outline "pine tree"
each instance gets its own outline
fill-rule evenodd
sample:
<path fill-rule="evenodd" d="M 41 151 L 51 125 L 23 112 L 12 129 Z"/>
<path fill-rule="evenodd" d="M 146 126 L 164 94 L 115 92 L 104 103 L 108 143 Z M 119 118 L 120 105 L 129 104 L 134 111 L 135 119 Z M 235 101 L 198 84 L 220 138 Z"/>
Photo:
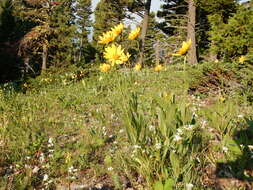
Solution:
<path fill-rule="evenodd" d="M 94 51 L 88 39 L 91 32 L 92 23 L 91 18 L 92 11 L 91 10 L 91 0 L 77 0 L 76 5 L 76 13 L 77 35 L 77 39 L 76 44 L 77 52 L 76 50 L 77 61 L 81 63 L 84 62 L 86 63 L 93 59 L 94 53 Z"/>
<path fill-rule="evenodd" d="M 200 22 L 200 30 L 206 32 L 202 32 L 202 36 L 207 37 L 209 38 L 204 41 L 201 37 L 201 42 L 206 44 L 205 47 L 209 48 L 209 54 L 210 60 L 216 60 L 219 53 L 217 44 L 212 36 L 215 35 L 219 36 L 222 33 L 219 31 L 222 31 L 225 23 L 227 23 L 230 16 L 234 13 L 235 13 L 237 8 L 238 4 L 236 0 L 211 0 L 207 1 L 203 0 L 197 0 L 196 3 L 200 10 L 201 9 L 205 14 L 205 18 L 203 19 L 202 20 L 203 16 L 202 17 L 199 22 Z M 216 34 L 215 33 L 214 31 L 216 31 Z M 200 21 L 205 21 L 203 22 Z"/>
<path fill-rule="evenodd" d="M 37 54 L 42 51 L 42 70 L 45 70 L 47 65 L 47 51 L 49 43 L 48 42 L 48 36 L 50 36 L 51 32 L 52 32 L 50 28 L 50 15 L 51 7 L 49 3 L 45 0 L 44 1 L 32 0 L 27 0 L 25 1 L 16 1 L 15 0 L 14 5 L 16 9 L 16 13 L 20 18 L 24 20 L 28 20 L 34 23 L 35 26 L 23 37 L 19 46 L 19 55 L 23 57 L 25 65 L 29 66 L 30 59 L 33 54 Z"/>
<path fill-rule="evenodd" d="M 57 65 L 66 59 L 69 62 L 72 58 L 73 36 L 75 30 L 74 25 L 74 18 L 72 10 L 73 1 L 71 0 L 54 1 L 42 0 L 25 0 L 23 1 L 15 1 L 14 4 L 16 10 L 16 14 L 21 18 L 26 21 L 28 20 L 34 24 L 34 26 L 23 38 L 20 44 L 20 55 L 24 58 L 24 62 L 28 65 L 31 57 L 34 57 L 34 55 L 42 54 L 42 70 L 45 70 L 48 65 L 48 57 L 50 57 L 50 61 Z"/>
<path fill-rule="evenodd" d="M 140 57 L 138 61 L 140 64 L 144 64 L 143 63 L 145 48 L 146 35 L 148 30 L 148 25 L 150 12 L 151 4 L 151 0 L 146 0 L 148 1 L 143 2 L 144 6 L 144 10 L 142 24 L 141 37 L 140 35 L 141 40 L 140 49 Z"/>
<path fill-rule="evenodd" d="M 180 47 L 182 42 L 186 39 L 187 33 L 187 3 L 185 0 L 163 0 L 164 4 L 161 7 L 161 11 L 160 9 L 157 13 L 158 18 L 160 18 L 161 22 L 159 22 L 158 27 L 159 28 L 167 35 L 167 46 L 166 44 L 162 45 L 167 48 L 165 49 L 169 52 L 173 52 Z"/>
<path fill-rule="evenodd" d="M 235 58 L 241 55 L 252 54 L 253 46 L 253 9 L 242 6 L 241 5 L 237 12 L 232 16 L 228 18 L 227 23 L 223 23 L 222 18 L 216 14 L 209 17 L 211 22 L 210 39 L 214 44 L 212 47 L 212 51 L 218 54 L 219 58 L 222 58 L 226 60 L 230 60 Z"/>
<path fill-rule="evenodd" d="M 66 64 L 74 63 L 74 55 L 75 51 L 74 46 L 74 41 L 76 37 L 76 31 L 77 29 L 75 23 L 75 13 L 74 6 L 73 6 L 75 2 L 74 0 L 64 0 L 59 2 L 59 5 L 56 6 L 50 16 L 50 20 L 51 24 L 50 26 L 53 30 L 53 32 L 49 42 L 50 51 L 49 51 L 51 59 L 51 63 L 55 65 L 56 66 L 60 66 Z"/>
<path fill-rule="evenodd" d="M 0 58 L 1 56 L 0 65 L 0 82 L 17 79 L 21 76 L 23 68 L 23 66 L 20 61 L 17 54 L 18 44 L 18 43 L 20 39 L 29 28 L 31 27 L 29 22 L 23 22 L 17 17 L 14 14 L 15 6 L 14 8 L 11 0 L 3 0 L 1 1 L 0 2 Z"/>
<path fill-rule="evenodd" d="M 117 0 L 101 0 L 97 5 L 97 6 L 94 13 L 95 15 L 95 22 L 93 26 L 94 27 L 93 40 L 96 42 L 98 40 L 98 36 L 100 36 L 103 32 L 107 31 L 112 27 L 121 22 L 126 18 L 126 5 L 125 1 Z"/>
<path fill-rule="evenodd" d="M 198 63 L 197 57 L 196 38 L 196 29 L 195 31 L 196 25 L 196 5 L 194 1 L 195 0 L 188 0 L 188 12 L 187 33 L 187 39 L 191 39 L 192 43 L 192 44 L 188 52 L 188 54 L 187 59 L 189 64 L 194 64 Z"/>
<path fill-rule="evenodd" d="M 148 27 L 147 34 L 145 39 L 144 56 L 144 61 L 146 65 L 153 65 L 155 64 L 155 60 L 154 58 L 156 54 L 155 49 L 156 51 L 156 46 L 159 45 L 159 41 L 158 37 L 157 37 L 159 33 L 159 29 L 157 27 L 158 24 L 155 18 L 155 13 L 153 12 L 151 12 L 149 16 L 148 24 L 149 28 Z"/>

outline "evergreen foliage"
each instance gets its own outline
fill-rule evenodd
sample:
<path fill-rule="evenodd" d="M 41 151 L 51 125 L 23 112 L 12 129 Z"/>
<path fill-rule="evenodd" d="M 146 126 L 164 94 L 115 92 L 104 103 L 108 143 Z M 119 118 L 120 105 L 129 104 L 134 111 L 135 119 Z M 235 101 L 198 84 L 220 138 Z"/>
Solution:
<path fill-rule="evenodd" d="M 252 9 L 241 6 L 235 14 L 229 18 L 227 23 L 224 23 L 222 17 L 216 14 L 209 16 L 210 23 L 211 23 L 210 40 L 214 42 L 214 45 L 211 50 L 218 54 L 220 58 L 225 58 L 226 60 L 230 60 L 236 57 L 241 55 L 245 55 L 251 52 L 253 47 L 253 11 Z"/>
<path fill-rule="evenodd" d="M 85 63 L 89 63 L 94 57 L 95 50 L 94 49 L 90 43 L 88 39 L 91 34 L 92 26 L 91 16 L 92 12 L 91 7 L 91 0 L 77 0 L 76 3 L 76 15 L 77 33 L 75 46 L 76 50 L 76 61 L 81 64 Z"/>
<path fill-rule="evenodd" d="M 112 27 L 121 22 L 126 18 L 126 4 L 120 0 L 101 0 L 97 5 L 97 6 L 94 13 L 95 15 L 95 22 L 93 26 L 94 28 L 93 32 L 94 32 L 93 36 L 93 40 L 96 42 L 98 40 L 98 36 L 100 36 L 103 32 L 107 31 Z"/>

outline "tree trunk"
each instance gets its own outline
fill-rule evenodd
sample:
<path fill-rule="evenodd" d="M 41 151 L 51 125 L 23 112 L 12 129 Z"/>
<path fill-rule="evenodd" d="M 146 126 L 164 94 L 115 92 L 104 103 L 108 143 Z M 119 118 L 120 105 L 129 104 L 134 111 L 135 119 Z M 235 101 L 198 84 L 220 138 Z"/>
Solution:
<path fill-rule="evenodd" d="M 48 52 L 47 45 L 45 44 L 43 44 L 43 48 L 42 59 L 42 71 L 45 71 L 46 70 L 47 62 L 47 56 Z"/>
<path fill-rule="evenodd" d="M 29 69 L 29 60 L 30 60 L 28 56 L 24 58 L 25 72 L 26 73 L 28 73 Z"/>
<path fill-rule="evenodd" d="M 83 44 L 83 38 L 81 38 L 80 45 L 79 53 L 78 62 L 80 63 L 82 58 Z"/>
<path fill-rule="evenodd" d="M 191 64 L 196 64 L 198 63 L 197 59 L 196 42 L 195 30 L 196 18 L 196 5 L 194 4 L 194 0 L 188 0 L 188 16 L 187 33 L 187 39 L 191 39 L 192 41 L 192 43 L 191 47 L 188 52 L 188 63 Z"/>
<path fill-rule="evenodd" d="M 141 64 L 143 64 L 144 55 L 145 45 L 145 39 L 147 32 L 148 26 L 148 22 L 150 10 L 151 4 L 151 0 L 147 0 L 147 2 L 145 4 L 144 17 L 142 23 L 142 30 L 140 38 L 141 38 L 140 51 L 140 57 L 138 62 Z"/>
<path fill-rule="evenodd" d="M 160 63 L 160 44 L 159 39 L 156 43 L 155 50 L 155 55 L 156 65 L 159 65 Z"/>

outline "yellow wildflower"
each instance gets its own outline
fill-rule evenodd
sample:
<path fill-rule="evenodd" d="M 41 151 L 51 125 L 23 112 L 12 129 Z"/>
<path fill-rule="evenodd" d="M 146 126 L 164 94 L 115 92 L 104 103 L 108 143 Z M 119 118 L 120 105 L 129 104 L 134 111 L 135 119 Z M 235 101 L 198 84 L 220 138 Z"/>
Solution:
<path fill-rule="evenodd" d="M 117 46 L 114 44 L 113 44 L 110 46 L 105 48 L 104 57 L 106 59 L 110 62 L 113 67 L 116 64 L 122 64 L 128 60 L 130 56 L 130 54 L 129 53 L 125 54 L 124 51 L 124 49 L 120 46 L 122 45 Z"/>
<path fill-rule="evenodd" d="M 222 96 L 221 97 L 220 95 L 219 100 L 221 103 L 225 102 L 226 98 Z"/>
<path fill-rule="evenodd" d="M 25 83 L 24 82 L 23 87 L 27 88 L 29 86 L 27 85 L 29 84 Z"/>
<path fill-rule="evenodd" d="M 121 59 L 123 62 L 127 62 L 129 59 L 131 55 L 127 52 L 128 53 L 124 54 L 126 53 L 122 54 Z"/>
<path fill-rule="evenodd" d="M 113 35 L 117 36 L 123 31 L 124 25 L 121 23 L 117 25 L 113 28 L 110 30 L 115 34 Z"/>
<path fill-rule="evenodd" d="M 108 64 L 105 63 L 100 66 L 100 71 L 103 72 L 108 72 L 110 70 L 111 66 Z"/>
<path fill-rule="evenodd" d="M 172 54 L 172 56 L 181 56 L 186 54 L 190 47 L 192 43 L 191 39 L 186 42 L 185 41 L 182 43 L 182 47 L 175 53 Z"/>
<path fill-rule="evenodd" d="M 139 63 L 135 65 L 134 70 L 138 71 L 141 70 L 142 66 L 140 63 Z"/>
<path fill-rule="evenodd" d="M 116 35 L 111 31 L 109 31 L 105 33 L 104 32 L 102 36 L 99 36 L 99 40 L 98 43 L 103 44 L 107 44 L 113 41 L 116 37 Z"/>
<path fill-rule="evenodd" d="M 129 40 L 133 40 L 137 38 L 140 33 L 140 27 L 137 27 L 137 28 L 131 31 L 128 37 Z"/>
<path fill-rule="evenodd" d="M 71 159 L 71 155 L 68 151 L 66 154 L 65 161 L 66 164 L 70 163 Z"/>
<path fill-rule="evenodd" d="M 239 63 L 242 64 L 247 60 L 245 56 L 241 56 L 239 59 Z"/>
<path fill-rule="evenodd" d="M 162 70 L 162 68 L 163 68 L 161 64 L 158 65 L 153 69 L 158 72 Z"/>

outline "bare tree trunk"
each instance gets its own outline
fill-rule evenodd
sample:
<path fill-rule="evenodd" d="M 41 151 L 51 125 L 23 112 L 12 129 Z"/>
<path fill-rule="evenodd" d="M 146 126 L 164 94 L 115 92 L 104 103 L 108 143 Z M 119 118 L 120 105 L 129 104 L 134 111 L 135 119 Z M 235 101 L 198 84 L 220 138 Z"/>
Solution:
<path fill-rule="evenodd" d="M 25 72 L 27 73 L 29 69 L 29 57 L 28 56 L 24 58 Z"/>
<path fill-rule="evenodd" d="M 147 32 L 148 26 L 148 22 L 150 10 L 151 4 L 151 0 L 147 0 L 147 2 L 145 4 L 144 17 L 142 23 L 143 21 L 142 26 L 142 30 L 140 38 L 141 38 L 140 50 L 140 54 L 139 63 L 142 64 L 143 64 L 144 53 L 145 45 L 145 39 Z"/>
<path fill-rule="evenodd" d="M 156 65 L 159 65 L 160 63 L 160 45 L 159 40 L 158 40 L 155 47 L 155 53 Z"/>
<path fill-rule="evenodd" d="M 194 0 L 188 0 L 188 16 L 187 33 L 187 38 L 192 40 L 192 44 L 190 50 L 189 48 L 188 57 L 188 63 L 191 64 L 196 64 L 198 63 L 197 59 L 196 42 L 195 30 L 196 18 L 196 5 L 194 4 Z"/>
<path fill-rule="evenodd" d="M 48 50 L 46 44 L 43 44 L 43 48 L 42 59 L 42 71 L 45 71 L 46 70 L 47 62 L 47 58 Z"/>
<path fill-rule="evenodd" d="M 81 37 L 80 47 L 78 61 L 80 62 L 82 57 L 83 43 L 83 39 Z"/>

